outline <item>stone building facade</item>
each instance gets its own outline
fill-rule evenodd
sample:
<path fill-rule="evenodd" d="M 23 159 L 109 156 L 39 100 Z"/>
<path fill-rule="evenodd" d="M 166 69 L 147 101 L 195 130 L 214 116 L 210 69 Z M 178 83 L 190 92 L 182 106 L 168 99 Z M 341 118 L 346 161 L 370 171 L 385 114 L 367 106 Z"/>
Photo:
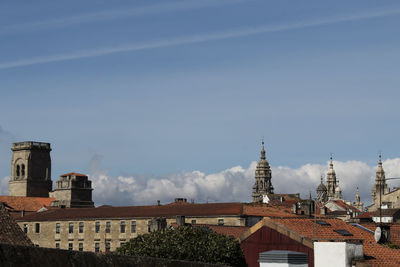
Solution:
<path fill-rule="evenodd" d="M 262 141 L 262 145 L 261 156 L 256 168 L 255 175 L 255 183 L 254 183 L 252 196 L 253 202 L 262 202 L 265 195 L 272 194 L 274 193 L 274 189 L 271 182 L 272 176 L 270 165 L 266 159 L 266 153 L 264 147 L 264 141 Z"/>
<path fill-rule="evenodd" d="M 60 180 L 56 182 L 56 188 L 52 192 L 51 167 L 51 159 L 50 155 L 51 147 L 50 143 L 37 142 L 31 141 L 13 143 L 12 148 L 11 174 L 9 184 L 9 197 L 19 197 L 56 198 L 51 205 L 57 207 L 93 207 L 91 182 L 86 175 L 77 173 L 69 173 L 60 176 Z"/>
<path fill-rule="evenodd" d="M 261 216 L 252 216 L 249 212 L 245 212 L 244 203 L 221 203 L 189 204 L 173 203 L 166 205 L 119 207 L 104 206 L 96 208 L 76 208 L 52 209 L 27 215 L 16 219 L 19 225 L 36 246 L 44 247 L 97 252 L 114 251 L 124 243 L 137 236 L 150 232 L 155 218 L 162 218 L 166 223 L 166 227 L 182 219 L 187 224 L 201 224 L 235 226 L 244 226 L 251 225 L 260 220 Z"/>
<path fill-rule="evenodd" d="M 52 188 L 51 173 L 51 162 L 50 153 L 51 149 L 49 143 L 27 141 L 25 142 L 13 143 L 12 148 L 11 177 L 9 183 L 9 195 L 12 196 L 41 197 L 48 197 Z"/>

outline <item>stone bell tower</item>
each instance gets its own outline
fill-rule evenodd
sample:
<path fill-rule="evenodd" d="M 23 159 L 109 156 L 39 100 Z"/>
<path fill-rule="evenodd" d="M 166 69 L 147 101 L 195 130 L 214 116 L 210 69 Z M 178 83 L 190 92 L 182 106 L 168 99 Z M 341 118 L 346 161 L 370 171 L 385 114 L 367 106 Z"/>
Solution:
<path fill-rule="evenodd" d="M 11 177 L 9 183 L 9 195 L 12 196 L 41 197 L 48 197 L 49 193 L 52 189 L 51 172 L 50 143 L 46 143 L 28 141 L 24 142 L 13 143 L 11 151 L 13 151 L 11 166 Z"/>
<path fill-rule="evenodd" d="M 272 178 L 270 165 L 266 159 L 265 151 L 264 146 L 264 141 L 262 141 L 262 145 L 261 156 L 259 161 L 256 167 L 255 176 L 255 183 L 254 183 L 252 196 L 253 202 L 260 202 L 263 200 L 263 196 L 268 194 L 272 194 L 274 193 L 274 189 L 272 185 L 271 178 Z"/>

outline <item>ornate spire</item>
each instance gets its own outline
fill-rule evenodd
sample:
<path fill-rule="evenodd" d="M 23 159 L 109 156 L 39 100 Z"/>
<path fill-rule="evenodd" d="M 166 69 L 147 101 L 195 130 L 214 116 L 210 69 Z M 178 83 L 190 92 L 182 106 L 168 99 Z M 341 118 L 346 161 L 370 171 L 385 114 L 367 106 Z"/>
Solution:
<path fill-rule="evenodd" d="M 337 181 L 336 175 L 333 164 L 333 160 L 332 153 L 330 155 L 329 171 L 328 169 L 327 176 L 327 194 L 328 200 L 331 199 L 335 198 L 337 197 L 335 193 L 336 193 Z"/>
<path fill-rule="evenodd" d="M 273 187 L 271 181 L 272 176 L 271 174 L 271 170 L 268 162 L 266 159 L 264 145 L 264 140 L 262 140 L 261 158 L 257 164 L 255 174 L 255 183 L 253 187 L 253 191 L 252 195 L 253 199 L 253 202 L 258 202 L 262 201 L 264 196 L 268 194 L 273 194 Z"/>
<path fill-rule="evenodd" d="M 355 199 L 356 203 L 360 203 L 361 201 L 360 202 L 359 188 L 357 187 Z"/>
<path fill-rule="evenodd" d="M 261 159 L 267 160 L 266 159 L 266 155 L 264 147 L 264 139 L 262 139 L 262 146 L 261 155 Z"/>

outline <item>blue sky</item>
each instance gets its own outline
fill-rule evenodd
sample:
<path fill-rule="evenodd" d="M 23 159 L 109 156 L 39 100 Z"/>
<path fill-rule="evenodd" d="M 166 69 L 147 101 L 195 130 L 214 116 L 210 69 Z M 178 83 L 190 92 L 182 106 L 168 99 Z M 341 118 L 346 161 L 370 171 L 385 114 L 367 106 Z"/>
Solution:
<path fill-rule="evenodd" d="M 298 168 L 307 164 L 326 164 L 331 152 L 338 161 L 358 160 L 374 167 L 378 152 L 382 151 L 384 158 L 397 158 L 399 149 L 399 127 L 398 118 L 400 43 L 400 3 L 396 1 L 291 1 L 237 0 L 189 1 L 71 1 L 61 3 L 52 1 L 4 1 L 0 3 L 0 177 L 10 175 L 10 142 L 36 139 L 52 143 L 53 181 L 62 173 L 73 171 L 92 173 L 94 159 L 98 169 L 107 170 L 109 175 L 148 175 L 160 177 L 176 172 L 200 170 L 205 173 L 216 173 L 239 165 L 246 168 L 259 157 L 261 137 L 265 137 L 267 156 L 271 165 Z"/>

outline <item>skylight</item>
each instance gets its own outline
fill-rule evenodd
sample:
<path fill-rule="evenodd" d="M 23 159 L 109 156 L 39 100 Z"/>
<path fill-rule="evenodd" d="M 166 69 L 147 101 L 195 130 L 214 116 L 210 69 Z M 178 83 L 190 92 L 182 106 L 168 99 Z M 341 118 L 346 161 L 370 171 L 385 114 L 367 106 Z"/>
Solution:
<path fill-rule="evenodd" d="M 322 225 L 326 226 L 330 226 L 330 224 L 323 220 L 316 220 L 316 223 Z"/>
<path fill-rule="evenodd" d="M 336 232 L 342 235 L 343 236 L 352 236 L 354 235 L 350 233 L 346 230 L 342 229 L 336 229 L 338 230 L 333 230 Z"/>

